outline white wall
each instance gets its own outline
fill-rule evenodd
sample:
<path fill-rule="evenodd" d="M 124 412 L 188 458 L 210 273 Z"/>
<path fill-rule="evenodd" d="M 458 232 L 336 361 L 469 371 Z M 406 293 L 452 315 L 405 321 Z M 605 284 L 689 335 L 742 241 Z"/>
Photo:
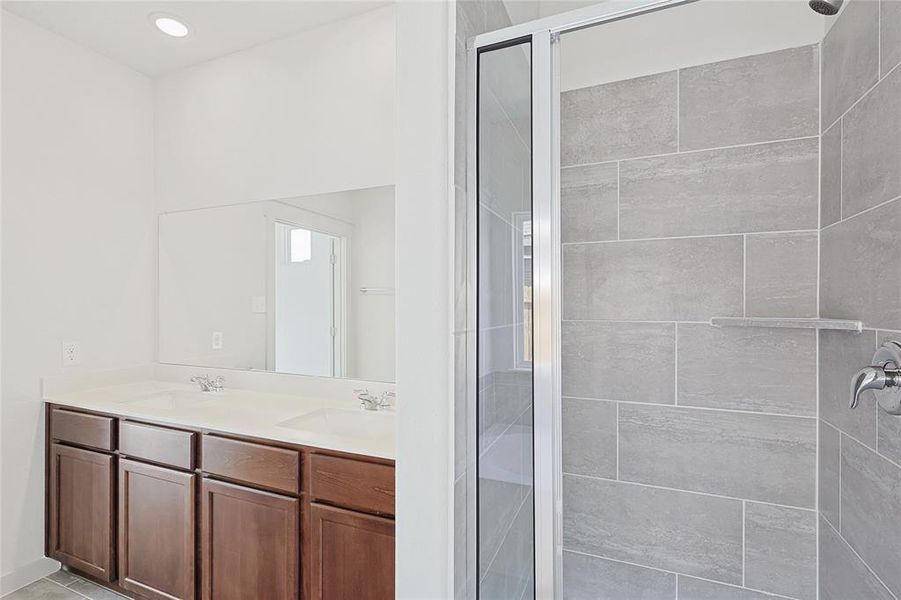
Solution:
<path fill-rule="evenodd" d="M 389 6 L 294 36 L 239 52 L 163 77 L 155 82 L 157 133 L 156 149 L 158 209 L 166 211 L 394 184 L 395 65 L 394 8 Z"/>
<path fill-rule="evenodd" d="M 66 372 L 151 362 L 154 351 L 154 270 L 155 223 L 152 196 L 152 91 L 149 79 L 5 12 L 2 21 L 2 273 L 2 447 L 2 541 L 0 545 L 0 593 L 42 574 L 55 563 L 43 558 L 44 429 L 39 376 L 62 373 L 60 341 L 80 341 L 81 367 L 67 367 Z"/>
<path fill-rule="evenodd" d="M 398 118 L 396 146 L 397 166 L 396 199 L 397 253 L 397 391 L 401 408 L 397 416 L 397 446 L 396 597 L 402 600 L 452 598 L 452 546 L 453 448 L 452 444 L 453 408 L 450 385 L 452 369 L 452 298 L 451 269 L 452 153 L 450 144 L 453 92 L 453 3 L 401 0 L 397 5 L 397 106 Z"/>
<path fill-rule="evenodd" d="M 704 0 L 565 34 L 561 38 L 561 87 L 564 91 L 702 64 L 817 43 L 824 37 L 824 17 L 813 12 L 805 1 L 767 0 Z M 542 3 L 542 13 L 547 14 L 568 3 Z"/>

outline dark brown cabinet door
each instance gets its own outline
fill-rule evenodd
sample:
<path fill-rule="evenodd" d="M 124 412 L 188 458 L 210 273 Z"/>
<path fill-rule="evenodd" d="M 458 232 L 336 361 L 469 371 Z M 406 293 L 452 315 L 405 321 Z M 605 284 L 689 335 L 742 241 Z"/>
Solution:
<path fill-rule="evenodd" d="M 148 598 L 190 600 L 195 598 L 195 489 L 196 475 L 121 459 L 119 463 L 119 583 L 123 588 L 137 592 Z"/>
<path fill-rule="evenodd" d="M 312 600 L 389 600 L 394 598 L 395 557 L 394 552 L 394 521 L 386 518 L 364 514 L 320 504 L 311 503 L 311 584 Z"/>
<path fill-rule="evenodd" d="M 203 478 L 201 509 L 202 597 L 206 600 L 245 600 L 253 598 L 271 600 L 295 600 L 299 595 L 299 503 L 297 499 Z"/>
<path fill-rule="evenodd" d="M 55 444 L 51 444 L 50 450 L 49 493 L 49 519 L 48 552 L 50 556 L 65 564 L 105 581 L 114 580 L 113 551 L 114 488 L 115 484 L 114 457 L 106 454 Z"/>

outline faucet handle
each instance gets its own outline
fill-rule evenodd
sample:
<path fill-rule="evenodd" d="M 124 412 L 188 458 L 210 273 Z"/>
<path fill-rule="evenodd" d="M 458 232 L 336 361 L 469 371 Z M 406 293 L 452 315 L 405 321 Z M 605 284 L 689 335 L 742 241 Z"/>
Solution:
<path fill-rule="evenodd" d="M 857 372 L 851 379 L 849 408 L 854 409 L 859 405 L 862 394 L 868 390 L 872 390 L 879 405 L 885 412 L 894 415 L 901 415 L 901 344 L 896 341 L 887 341 L 874 354 L 871 366 L 866 367 Z"/>
<path fill-rule="evenodd" d="M 868 390 L 881 390 L 888 386 L 893 385 L 892 380 L 888 377 L 884 368 L 877 366 L 870 366 L 862 369 L 856 373 L 851 382 L 850 399 L 849 408 L 854 409 L 859 405 L 860 398 L 863 393 Z"/>

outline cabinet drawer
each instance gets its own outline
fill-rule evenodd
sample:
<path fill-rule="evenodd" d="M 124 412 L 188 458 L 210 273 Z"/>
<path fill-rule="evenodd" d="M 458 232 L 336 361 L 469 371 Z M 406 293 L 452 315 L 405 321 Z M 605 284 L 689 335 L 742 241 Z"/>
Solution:
<path fill-rule="evenodd" d="M 114 418 L 76 412 L 55 408 L 51 411 L 51 437 L 55 440 L 111 451 L 114 447 L 113 439 L 114 423 Z"/>
<path fill-rule="evenodd" d="M 194 442 L 195 434 L 191 432 L 127 421 L 119 421 L 119 449 L 121 454 L 134 458 L 143 459 L 152 462 L 192 471 L 194 467 Z"/>
<path fill-rule="evenodd" d="M 392 466 L 316 454 L 311 454 L 310 459 L 310 491 L 312 499 L 325 501 L 339 505 L 371 512 L 393 515 L 395 510 L 395 472 Z"/>
<path fill-rule="evenodd" d="M 213 475 L 218 475 L 226 478 L 292 494 L 299 494 L 300 457 L 297 451 L 215 436 L 210 434 L 204 434 L 202 444 L 202 470 Z"/>

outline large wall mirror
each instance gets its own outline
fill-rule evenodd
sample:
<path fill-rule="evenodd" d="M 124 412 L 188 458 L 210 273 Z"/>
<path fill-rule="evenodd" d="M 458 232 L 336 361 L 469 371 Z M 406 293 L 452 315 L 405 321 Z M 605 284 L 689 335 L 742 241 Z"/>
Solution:
<path fill-rule="evenodd" d="M 394 188 L 390 186 L 167 213 L 159 216 L 159 362 L 207 367 L 264 370 L 294 374 L 392 382 L 395 376 L 394 279 L 395 275 Z"/>

